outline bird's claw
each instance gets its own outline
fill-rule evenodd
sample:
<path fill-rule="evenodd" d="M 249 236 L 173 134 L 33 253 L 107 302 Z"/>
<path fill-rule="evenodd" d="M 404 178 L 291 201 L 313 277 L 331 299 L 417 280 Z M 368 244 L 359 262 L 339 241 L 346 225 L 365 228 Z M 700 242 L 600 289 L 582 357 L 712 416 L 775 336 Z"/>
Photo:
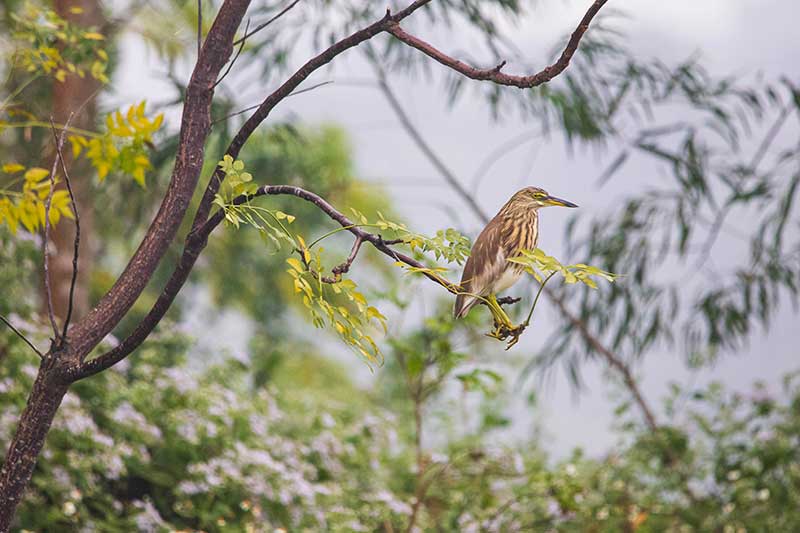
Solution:
<path fill-rule="evenodd" d="M 518 341 L 526 326 L 524 323 L 516 326 L 510 323 L 501 323 L 495 322 L 493 330 L 485 335 L 503 342 L 504 340 L 509 339 L 506 349 L 507 350 L 514 346 Z"/>

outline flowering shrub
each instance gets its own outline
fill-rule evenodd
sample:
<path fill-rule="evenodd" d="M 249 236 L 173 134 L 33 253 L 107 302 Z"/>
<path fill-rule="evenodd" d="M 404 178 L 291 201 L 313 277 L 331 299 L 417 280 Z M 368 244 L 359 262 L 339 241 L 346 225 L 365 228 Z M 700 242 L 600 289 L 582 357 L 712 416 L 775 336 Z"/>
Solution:
<path fill-rule="evenodd" d="M 392 424 L 385 413 L 355 413 L 346 406 L 336 409 L 310 409 L 289 414 L 283 410 L 274 391 L 250 389 L 244 366 L 234 361 L 196 375 L 183 362 L 184 340 L 170 339 L 156 339 L 141 350 L 133 365 L 123 365 L 100 377 L 81 382 L 67 394 L 55 422 L 26 500 L 19 514 L 20 526 L 33 531 L 79 530 L 118 531 L 200 530 L 211 531 L 273 531 L 277 526 L 295 530 L 372 530 L 382 522 L 401 524 L 410 507 L 391 493 L 379 466 L 389 445 Z M 3 337 L 11 349 L 0 370 L 0 390 L 3 403 L 0 418 L 0 442 L 5 450 L 35 375 L 34 361 L 12 337 Z M 360 505 L 342 504 L 361 500 Z"/>

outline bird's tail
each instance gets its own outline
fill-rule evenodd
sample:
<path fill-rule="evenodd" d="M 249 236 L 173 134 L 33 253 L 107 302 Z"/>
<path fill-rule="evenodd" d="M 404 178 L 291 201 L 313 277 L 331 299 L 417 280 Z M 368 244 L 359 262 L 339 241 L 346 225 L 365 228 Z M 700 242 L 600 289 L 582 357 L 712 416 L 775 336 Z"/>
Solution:
<path fill-rule="evenodd" d="M 457 319 L 463 318 L 476 303 L 478 299 L 474 297 L 467 294 L 462 293 L 457 295 L 455 304 L 454 309 L 454 317 Z"/>

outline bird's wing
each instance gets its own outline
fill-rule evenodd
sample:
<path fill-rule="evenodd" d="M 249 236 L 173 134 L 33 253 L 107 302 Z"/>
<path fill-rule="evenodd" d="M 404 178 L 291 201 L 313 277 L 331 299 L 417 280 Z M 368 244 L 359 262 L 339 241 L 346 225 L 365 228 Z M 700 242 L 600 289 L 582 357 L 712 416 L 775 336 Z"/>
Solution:
<path fill-rule="evenodd" d="M 462 293 L 457 296 L 453 315 L 458 318 L 465 316 L 470 309 L 480 301 L 474 295 L 485 296 L 489 294 L 492 284 L 501 277 L 507 266 L 506 256 L 502 240 L 501 225 L 496 217 L 484 229 L 475 241 L 470 255 L 465 266 L 460 285 Z"/>

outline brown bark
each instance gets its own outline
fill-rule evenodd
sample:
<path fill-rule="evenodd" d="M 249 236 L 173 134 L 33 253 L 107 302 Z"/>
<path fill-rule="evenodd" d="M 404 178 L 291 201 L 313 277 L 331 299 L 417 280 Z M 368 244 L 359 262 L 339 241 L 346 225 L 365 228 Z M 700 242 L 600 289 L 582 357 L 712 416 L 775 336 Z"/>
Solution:
<path fill-rule="evenodd" d="M 43 359 L 25 409 L 22 414 L 14 437 L 6 454 L 0 474 L 0 532 L 5 532 L 10 529 L 16 507 L 21 500 L 32 475 L 39 454 L 44 444 L 46 436 L 69 385 L 58 365 L 58 354 L 52 354 Z"/>
<path fill-rule="evenodd" d="M 70 149 L 64 151 L 65 162 L 70 172 L 75 199 L 81 218 L 82 237 L 78 267 L 78 274 L 73 300 L 74 316 L 81 317 L 89 311 L 89 288 L 95 256 L 93 234 L 94 220 L 90 166 L 84 161 L 72 161 Z M 59 124 L 64 124 L 72 113 L 80 108 L 81 112 L 74 115 L 71 125 L 77 128 L 92 130 L 96 127 L 97 108 L 95 96 L 101 84 L 90 76 L 81 77 L 70 73 L 63 82 L 53 81 L 52 106 L 54 121 Z M 74 225 L 66 221 L 51 228 L 53 250 L 50 259 L 50 280 L 54 315 L 63 321 L 67 313 L 72 273 L 72 260 L 74 237 Z M 98 0 L 56 0 L 53 5 L 58 14 L 65 19 L 83 27 L 101 27 L 106 23 Z M 82 9 L 82 13 L 74 13 L 70 10 L 74 6 Z M 63 180 L 59 187 L 64 187 Z"/>

